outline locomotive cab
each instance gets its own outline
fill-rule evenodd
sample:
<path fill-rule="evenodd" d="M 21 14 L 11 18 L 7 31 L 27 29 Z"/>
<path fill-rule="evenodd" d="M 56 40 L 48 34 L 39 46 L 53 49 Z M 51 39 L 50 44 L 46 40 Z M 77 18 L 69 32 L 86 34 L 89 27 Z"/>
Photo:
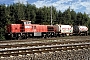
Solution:
<path fill-rule="evenodd" d="M 6 30 L 5 37 L 7 40 L 12 39 L 19 39 L 17 38 L 21 37 L 22 33 L 23 34 L 25 35 L 24 30 L 25 32 L 24 25 L 27 24 L 31 24 L 31 21 L 24 20 L 20 20 L 15 23 L 17 24 L 9 24 L 6 26 Z"/>
<path fill-rule="evenodd" d="M 25 20 L 19 20 L 15 22 L 17 23 L 15 24 L 31 24 L 31 21 Z"/>

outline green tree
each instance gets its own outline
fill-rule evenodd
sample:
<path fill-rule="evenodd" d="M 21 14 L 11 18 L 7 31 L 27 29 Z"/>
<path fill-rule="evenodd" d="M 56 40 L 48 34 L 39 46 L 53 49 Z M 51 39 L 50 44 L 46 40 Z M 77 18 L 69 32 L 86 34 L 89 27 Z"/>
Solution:
<path fill-rule="evenodd" d="M 31 19 L 32 23 L 35 23 L 36 19 L 36 10 L 37 10 L 35 5 L 32 5 L 30 11 L 30 21 Z"/>
<path fill-rule="evenodd" d="M 63 18 L 62 13 L 59 9 L 59 12 L 57 14 L 57 24 L 63 24 Z"/>
<path fill-rule="evenodd" d="M 78 12 L 77 15 L 77 22 L 76 20 L 77 24 L 78 25 L 82 25 L 82 16 L 83 16 L 81 12 Z"/>
<path fill-rule="evenodd" d="M 36 13 L 36 19 L 35 23 L 40 24 L 42 24 L 43 20 L 43 12 L 41 8 L 39 8 Z"/>
<path fill-rule="evenodd" d="M 76 22 L 77 18 L 77 14 L 76 13 L 72 8 L 71 13 L 71 17 L 72 25 L 76 25 L 77 21 Z"/>
<path fill-rule="evenodd" d="M 68 8 L 68 9 L 64 11 L 63 16 L 63 17 L 65 20 L 64 19 L 64 24 L 72 24 L 71 16 L 70 12 L 70 8 Z"/>
<path fill-rule="evenodd" d="M 86 25 L 86 24 L 89 19 L 88 15 L 84 12 L 83 16 L 82 17 L 82 25 Z"/>
<path fill-rule="evenodd" d="M 57 20 L 57 15 L 58 15 L 55 7 L 52 6 L 52 24 L 56 24 L 57 23 L 56 20 L 57 22 L 56 18 Z M 50 18 L 50 20 L 51 20 L 51 19 Z"/>
<path fill-rule="evenodd" d="M 88 18 L 88 20 L 86 24 L 86 25 L 88 28 L 89 34 L 90 32 L 90 18 Z"/>
<path fill-rule="evenodd" d="M 7 19 L 6 14 L 6 8 L 5 4 L 1 4 L 3 5 L 0 5 L 0 39 L 3 39 L 5 37 L 3 36 L 5 32 L 5 26 L 7 21 L 5 20 Z"/>

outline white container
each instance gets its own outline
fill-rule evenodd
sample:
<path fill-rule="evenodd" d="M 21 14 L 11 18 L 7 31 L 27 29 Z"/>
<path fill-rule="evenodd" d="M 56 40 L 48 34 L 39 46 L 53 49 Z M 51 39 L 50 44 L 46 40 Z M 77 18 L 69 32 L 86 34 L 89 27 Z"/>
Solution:
<path fill-rule="evenodd" d="M 73 27 L 70 25 L 61 25 L 60 27 L 61 33 L 65 33 L 70 34 L 68 33 L 73 33 Z"/>
<path fill-rule="evenodd" d="M 78 26 L 80 32 L 88 31 L 88 28 L 85 26 Z"/>

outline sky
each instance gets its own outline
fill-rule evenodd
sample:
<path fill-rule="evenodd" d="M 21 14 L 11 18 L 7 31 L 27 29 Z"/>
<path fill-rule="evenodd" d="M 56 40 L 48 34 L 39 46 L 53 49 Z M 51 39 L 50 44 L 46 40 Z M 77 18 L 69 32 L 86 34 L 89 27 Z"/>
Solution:
<path fill-rule="evenodd" d="M 27 2 L 31 4 L 35 4 L 37 8 L 45 6 L 54 6 L 57 10 L 61 10 L 62 12 L 66 10 L 66 9 L 70 7 L 72 9 L 77 12 L 83 12 L 81 13 L 87 12 L 85 13 L 90 14 L 90 0 L 0 0 L 0 4 L 6 4 L 6 5 L 15 3 L 20 2 L 24 4 L 27 4 Z"/>

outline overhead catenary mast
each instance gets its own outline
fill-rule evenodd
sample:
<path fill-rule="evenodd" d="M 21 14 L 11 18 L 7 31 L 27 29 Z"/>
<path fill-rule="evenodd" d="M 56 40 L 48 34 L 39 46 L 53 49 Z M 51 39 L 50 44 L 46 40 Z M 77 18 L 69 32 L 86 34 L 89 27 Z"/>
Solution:
<path fill-rule="evenodd" d="M 51 7 L 51 26 L 52 24 L 52 5 Z"/>

